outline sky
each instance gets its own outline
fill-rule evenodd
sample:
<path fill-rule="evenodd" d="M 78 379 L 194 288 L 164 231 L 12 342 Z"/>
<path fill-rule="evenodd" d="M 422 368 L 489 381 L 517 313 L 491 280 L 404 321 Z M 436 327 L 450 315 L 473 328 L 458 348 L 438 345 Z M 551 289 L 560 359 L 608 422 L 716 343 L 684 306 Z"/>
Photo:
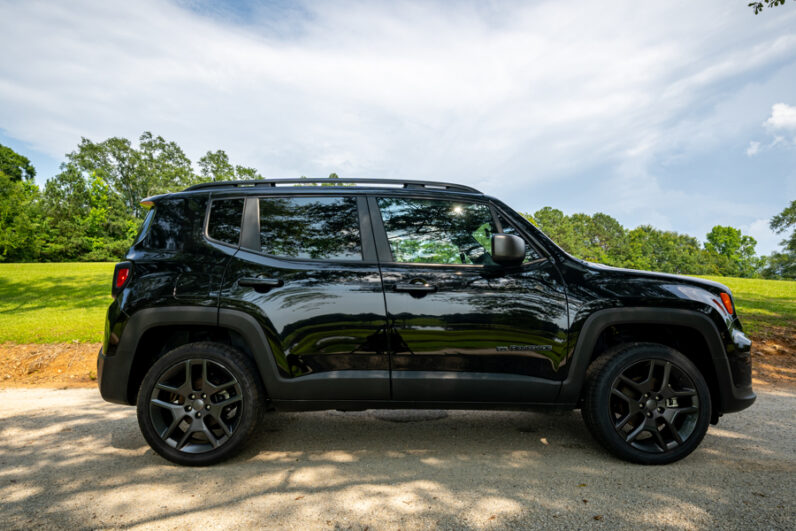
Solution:
<path fill-rule="evenodd" d="M 692 235 L 702 240 L 713 225 L 733 225 L 756 238 L 760 255 L 776 250 L 782 237 L 768 230 L 768 220 L 796 198 L 796 1 L 755 16 L 745 0 L 639 2 L 547 1 L 340 2 L 88 1 L 53 2 L 0 0 L 0 142 L 27 156 L 37 169 L 40 185 L 57 173 L 65 154 L 75 149 L 82 136 L 98 142 L 114 135 L 135 139 L 145 130 L 177 142 L 194 162 L 208 150 L 225 149 L 233 163 L 255 167 L 267 178 L 324 177 L 333 172 L 343 177 L 448 180 L 473 186 L 525 213 L 550 205 L 568 214 L 605 212 L 630 228 L 645 224 Z"/>

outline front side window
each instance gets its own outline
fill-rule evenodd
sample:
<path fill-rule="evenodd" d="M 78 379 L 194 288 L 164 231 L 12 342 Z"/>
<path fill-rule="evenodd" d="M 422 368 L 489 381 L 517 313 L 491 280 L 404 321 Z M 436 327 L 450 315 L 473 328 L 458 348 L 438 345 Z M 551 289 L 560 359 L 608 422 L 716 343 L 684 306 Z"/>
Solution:
<path fill-rule="evenodd" d="M 262 253 L 283 257 L 303 259 L 342 260 L 362 260 L 362 254 L 357 203 L 355 197 L 268 197 L 259 199 L 260 217 L 260 239 Z"/>
<path fill-rule="evenodd" d="M 237 246 L 239 242 L 244 201 L 241 197 L 234 199 L 230 199 L 216 200 L 212 202 L 208 223 L 208 236 L 218 241 Z"/>
<path fill-rule="evenodd" d="M 492 234 L 496 232 L 490 208 L 483 204 L 442 200 L 388 197 L 377 198 L 394 262 L 413 263 L 482 265 L 494 264 L 490 255 Z"/>

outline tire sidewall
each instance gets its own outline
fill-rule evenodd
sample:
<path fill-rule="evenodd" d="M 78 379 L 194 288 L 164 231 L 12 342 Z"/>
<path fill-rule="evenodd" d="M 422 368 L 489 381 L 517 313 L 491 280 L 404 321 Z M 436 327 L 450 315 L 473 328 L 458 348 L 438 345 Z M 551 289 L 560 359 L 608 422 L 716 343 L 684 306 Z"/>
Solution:
<path fill-rule="evenodd" d="M 137 400 L 137 414 L 139 426 L 144 437 L 155 452 L 167 459 L 178 464 L 192 466 L 206 466 L 222 461 L 230 457 L 239 450 L 256 424 L 258 419 L 260 393 L 246 364 L 241 362 L 242 354 L 224 345 L 215 345 L 207 343 L 198 343 L 185 345 L 169 352 L 153 364 L 142 381 Z M 239 422 L 231 437 L 219 447 L 203 453 L 193 454 L 179 451 L 163 441 L 153 426 L 149 404 L 153 388 L 163 374 L 176 365 L 191 359 L 204 359 L 220 364 L 238 381 L 243 397 L 243 405 Z"/>

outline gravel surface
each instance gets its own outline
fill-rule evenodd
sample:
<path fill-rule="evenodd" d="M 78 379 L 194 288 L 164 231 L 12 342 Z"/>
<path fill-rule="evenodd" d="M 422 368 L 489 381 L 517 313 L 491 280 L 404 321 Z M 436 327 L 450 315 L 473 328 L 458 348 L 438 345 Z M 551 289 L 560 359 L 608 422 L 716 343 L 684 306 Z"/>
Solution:
<path fill-rule="evenodd" d="M 576 412 L 549 414 L 519 412 L 391 411 L 292 413 L 272 413 L 246 451 L 231 461 L 210 468 L 194 469 L 174 466 L 152 452 L 139 433 L 134 409 L 104 403 L 95 390 L 8 389 L 0 392 L 0 528 L 66 527 L 71 528 L 223 529 L 240 527 L 373 529 L 456 528 L 516 528 L 793 529 L 796 524 L 793 501 L 796 464 L 795 394 L 784 391 L 763 391 L 752 409 L 722 418 L 718 426 L 711 427 L 701 447 L 684 461 L 664 467 L 644 467 L 615 460 L 594 443 Z"/>

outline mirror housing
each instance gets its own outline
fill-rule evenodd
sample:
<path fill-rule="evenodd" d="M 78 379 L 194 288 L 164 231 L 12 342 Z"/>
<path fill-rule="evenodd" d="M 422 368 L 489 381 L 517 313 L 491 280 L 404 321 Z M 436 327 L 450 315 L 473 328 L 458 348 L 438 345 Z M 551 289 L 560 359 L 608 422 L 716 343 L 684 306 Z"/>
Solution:
<path fill-rule="evenodd" d="M 492 259 L 497 263 L 504 266 L 513 266 L 520 265 L 525 258 L 526 244 L 524 240 L 517 236 L 503 233 L 497 233 L 492 235 L 491 243 L 492 249 Z"/>

